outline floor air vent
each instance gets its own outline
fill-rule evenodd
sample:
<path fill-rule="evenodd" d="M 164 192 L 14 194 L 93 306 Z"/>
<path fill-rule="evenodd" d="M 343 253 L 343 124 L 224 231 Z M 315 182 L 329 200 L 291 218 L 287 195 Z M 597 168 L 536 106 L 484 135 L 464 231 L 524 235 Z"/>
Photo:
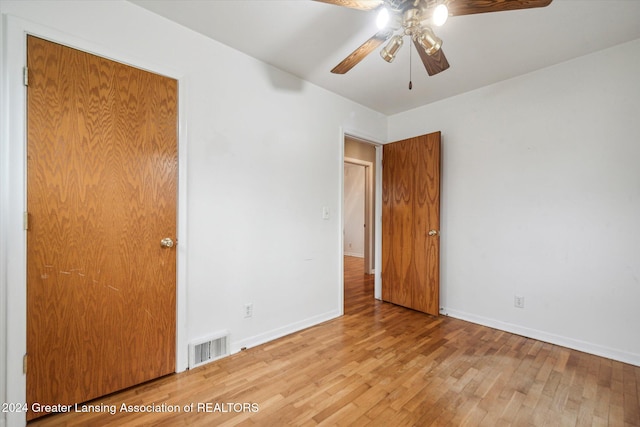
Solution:
<path fill-rule="evenodd" d="M 189 368 L 191 369 L 196 367 L 213 361 L 223 357 L 229 355 L 229 337 L 227 332 L 223 332 L 219 334 L 205 338 L 189 345 Z"/>

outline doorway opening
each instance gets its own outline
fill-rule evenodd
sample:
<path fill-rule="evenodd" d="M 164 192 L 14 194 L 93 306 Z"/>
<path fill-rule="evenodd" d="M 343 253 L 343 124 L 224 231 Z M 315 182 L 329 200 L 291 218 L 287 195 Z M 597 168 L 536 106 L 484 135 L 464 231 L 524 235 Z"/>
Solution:
<path fill-rule="evenodd" d="M 376 184 L 379 173 L 377 169 L 377 144 L 345 134 L 344 139 L 343 224 L 343 251 L 345 271 L 350 266 L 350 275 L 356 272 L 354 266 L 358 266 L 359 273 L 362 277 L 374 279 L 372 275 L 376 274 L 376 203 L 377 197 Z"/>
<path fill-rule="evenodd" d="M 344 218 L 343 241 L 343 251 L 345 256 L 355 257 L 364 259 L 363 269 L 366 274 L 370 274 L 371 270 L 370 255 L 370 246 L 368 228 L 370 228 L 369 223 L 367 204 L 369 198 L 367 177 L 370 173 L 371 166 L 355 160 L 349 159 L 345 159 L 344 168 Z"/>

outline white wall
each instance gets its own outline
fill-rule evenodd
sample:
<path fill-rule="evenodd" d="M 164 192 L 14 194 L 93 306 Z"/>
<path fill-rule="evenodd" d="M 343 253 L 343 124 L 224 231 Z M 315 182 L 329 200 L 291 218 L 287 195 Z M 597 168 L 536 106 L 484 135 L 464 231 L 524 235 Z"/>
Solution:
<path fill-rule="evenodd" d="M 365 250 L 364 246 L 365 198 L 365 166 L 345 162 L 344 167 L 344 252 L 345 255 L 364 258 L 364 254 Z"/>
<path fill-rule="evenodd" d="M 20 220 L 24 206 L 24 141 L 11 135 L 23 135 L 19 124 L 24 121 L 23 94 L 18 77 L 24 64 L 16 59 L 23 50 L 23 30 L 118 59 L 179 77 L 181 97 L 181 154 L 184 228 L 179 247 L 184 256 L 179 279 L 179 304 L 185 304 L 178 322 L 180 344 L 225 328 L 231 333 L 232 352 L 342 314 L 341 233 L 343 128 L 382 141 L 386 135 L 386 117 L 296 78 L 124 1 L 1 1 L 3 41 L 2 114 L 3 131 L 0 149 L 2 156 L 0 229 L 0 295 L 9 294 L 0 307 L 2 322 L 7 314 L 12 332 L 2 346 L 8 353 L 3 400 L 24 401 L 24 381 L 21 362 L 25 349 L 24 274 L 24 234 Z M 244 319 L 242 305 L 250 302 L 254 304 L 253 318 Z M 330 208 L 330 219 L 322 220 L 322 208 Z M 186 368 L 186 358 L 179 357 L 179 369 Z"/>
<path fill-rule="evenodd" d="M 640 307 L 640 149 L 640 40 L 638 40 L 391 117 L 389 121 L 389 140 L 396 140 L 441 129 L 443 137 L 442 218 L 442 258 L 441 304 L 450 315 L 640 365 Z M 513 307 L 515 294 L 526 297 L 524 309 Z"/>

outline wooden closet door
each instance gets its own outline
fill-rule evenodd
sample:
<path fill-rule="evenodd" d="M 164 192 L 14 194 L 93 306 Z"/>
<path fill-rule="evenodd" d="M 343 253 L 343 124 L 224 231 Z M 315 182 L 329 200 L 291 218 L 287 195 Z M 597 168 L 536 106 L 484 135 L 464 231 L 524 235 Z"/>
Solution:
<path fill-rule="evenodd" d="M 382 253 L 382 300 L 434 315 L 439 315 L 439 269 L 440 189 L 440 131 L 384 145 L 383 156 Z"/>
<path fill-rule="evenodd" d="M 30 36 L 27 47 L 28 67 L 27 198 L 29 221 L 27 236 L 27 404 L 68 404 L 86 401 L 175 371 L 176 247 L 161 247 L 161 238 L 176 238 L 177 174 L 177 84 L 174 80 Z M 29 419 L 42 415 L 28 412 Z"/>

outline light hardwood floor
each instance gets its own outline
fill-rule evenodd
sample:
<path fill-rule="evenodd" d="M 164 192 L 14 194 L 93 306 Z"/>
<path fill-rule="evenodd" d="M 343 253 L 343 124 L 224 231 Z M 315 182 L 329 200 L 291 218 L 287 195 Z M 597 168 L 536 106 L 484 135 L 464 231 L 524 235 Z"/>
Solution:
<path fill-rule="evenodd" d="M 89 403 L 96 405 L 116 405 L 115 416 L 108 413 L 88 414 L 74 413 L 49 416 L 29 424 L 41 426 L 128 425 L 260 426 L 311 425 L 448 426 L 640 426 L 640 368 L 622 363 L 446 317 L 434 317 L 374 300 L 372 276 L 364 276 L 362 259 L 345 257 L 345 315 L 339 318 L 186 372 L 169 376 Z M 180 413 L 126 413 L 119 411 L 123 405 L 178 405 Z M 233 403 L 257 404 L 258 411 L 224 412 Z M 211 412 L 185 413 L 183 407 L 211 403 Z"/>

